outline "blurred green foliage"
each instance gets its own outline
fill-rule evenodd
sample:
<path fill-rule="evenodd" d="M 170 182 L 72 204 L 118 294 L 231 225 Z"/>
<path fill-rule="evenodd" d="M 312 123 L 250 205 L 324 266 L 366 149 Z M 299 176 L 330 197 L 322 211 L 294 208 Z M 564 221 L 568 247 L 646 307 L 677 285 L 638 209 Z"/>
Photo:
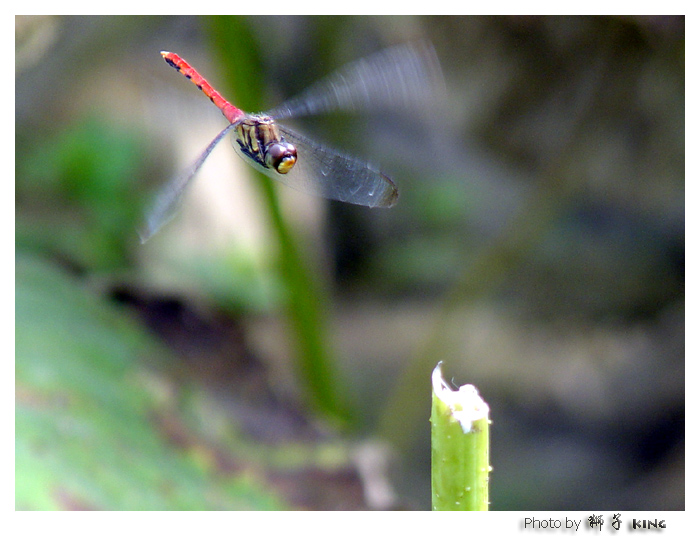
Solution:
<path fill-rule="evenodd" d="M 177 417 L 176 399 L 170 396 L 167 382 L 158 373 L 158 347 L 140 327 L 103 299 L 87 291 L 84 286 L 49 263 L 20 253 L 16 265 L 16 386 L 16 508 L 22 510 L 71 509 L 125 510 L 280 509 L 284 504 L 248 477 L 220 471 L 213 463 L 204 463 L 196 446 L 184 449 L 165 433 L 163 421 Z"/>
<path fill-rule="evenodd" d="M 89 116 L 57 131 L 33 144 L 24 146 L 17 159 L 16 198 L 21 209 L 17 212 L 16 247 L 20 249 L 50 253 L 84 270 L 100 272 L 123 269 L 132 263 L 129 244 L 134 242 L 134 224 L 140 216 L 142 191 L 139 187 L 145 163 L 145 140 L 134 131 L 122 128 L 93 116 Z"/>

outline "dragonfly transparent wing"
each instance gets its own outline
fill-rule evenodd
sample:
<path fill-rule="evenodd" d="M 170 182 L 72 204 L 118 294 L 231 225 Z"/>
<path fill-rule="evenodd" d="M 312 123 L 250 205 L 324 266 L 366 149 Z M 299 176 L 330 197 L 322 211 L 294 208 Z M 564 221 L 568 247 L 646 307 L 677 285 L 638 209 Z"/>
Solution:
<path fill-rule="evenodd" d="M 192 180 L 216 145 L 225 137 L 236 124 L 230 124 L 221 131 L 192 165 L 183 173 L 170 180 L 157 195 L 153 205 L 147 214 L 146 221 L 143 227 L 138 231 L 142 244 L 156 234 L 160 228 L 171 220 L 176 213 Z"/>
<path fill-rule="evenodd" d="M 242 151 L 237 141 L 233 139 L 234 148 L 244 160 L 273 179 L 302 192 L 326 198 L 369 207 L 392 207 L 398 198 L 398 190 L 390 178 L 370 164 L 349 156 L 344 155 L 315 143 L 303 136 L 279 124 L 277 128 L 284 139 L 296 146 L 298 157 L 295 166 L 287 174 L 280 174 L 272 169 L 261 166 Z"/>
<path fill-rule="evenodd" d="M 441 101 L 445 91 L 444 81 L 439 62 L 431 44 L 424 41 L 391 47 L 366 58 L 353 62 L 311 86 L 295 98 L 291 99 L 268 113 L 274 119 L 305 116 L 334 111 L 405 109 L 423 109 L 426 105 Z"/>

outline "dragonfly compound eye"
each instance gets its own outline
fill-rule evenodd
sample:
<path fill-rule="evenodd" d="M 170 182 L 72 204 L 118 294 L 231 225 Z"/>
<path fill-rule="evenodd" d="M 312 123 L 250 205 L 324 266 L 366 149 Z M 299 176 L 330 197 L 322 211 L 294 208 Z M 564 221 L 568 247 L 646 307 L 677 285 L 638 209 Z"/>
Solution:
<path fill-rule="evenodd" d="M 266 151 L 265 160 L 267 166 L 272 166 L 279 174 L 286 174 L 292 169 L 296 162 L 297 158 L 297 151 L 294 145 L 283 141 L 271 144 Z"/>

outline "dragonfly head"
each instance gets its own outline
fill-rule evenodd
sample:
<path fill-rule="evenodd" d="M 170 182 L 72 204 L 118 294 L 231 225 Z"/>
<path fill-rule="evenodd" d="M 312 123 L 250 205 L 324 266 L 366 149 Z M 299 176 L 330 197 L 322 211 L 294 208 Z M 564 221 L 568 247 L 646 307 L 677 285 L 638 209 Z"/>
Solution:
<path fill-rule="evenodd" d="M 265 156 L 265 162 L 268 167 L 271 167 L 281 174 L 287 174 L 294 166 L 297 159 L 297 151 L 295 146 L 285 141 L 280 141 L 269 144 Z"/>

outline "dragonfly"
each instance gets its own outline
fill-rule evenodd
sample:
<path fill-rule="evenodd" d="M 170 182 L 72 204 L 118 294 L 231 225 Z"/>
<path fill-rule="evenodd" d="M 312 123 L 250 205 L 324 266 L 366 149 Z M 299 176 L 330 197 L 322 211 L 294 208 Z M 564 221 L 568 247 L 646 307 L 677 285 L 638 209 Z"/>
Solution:
<path fill-rule="evenodd" d="M 229 123 L 211 142 L 191 166 L 167 183 L 157 196 L 144 226 L 138 233 L 143 244 L 173 218 L 189 186 L 211 152 L 230 133 L 233 147 L 243 160 L 269 177 L 297 190 L 324 198 L 370 207 L 392 207 L 398 199 L 398 189 L 390 177 L 371 163 L 343 153 L 314 141 L 287 127 L 283 120 L 337 111 L 404 109 L 414 113 L 441 92 L 443 83 L 440 66 L 432 46 L 425 41 L 395 46 L 350 64 L 316 83 L 294 98 L 266 113 L 246 113 L 228 101 L 187 62 L 176 53 L 161 51 L 164 60 L 197 86 L 223 114 Z"/>

